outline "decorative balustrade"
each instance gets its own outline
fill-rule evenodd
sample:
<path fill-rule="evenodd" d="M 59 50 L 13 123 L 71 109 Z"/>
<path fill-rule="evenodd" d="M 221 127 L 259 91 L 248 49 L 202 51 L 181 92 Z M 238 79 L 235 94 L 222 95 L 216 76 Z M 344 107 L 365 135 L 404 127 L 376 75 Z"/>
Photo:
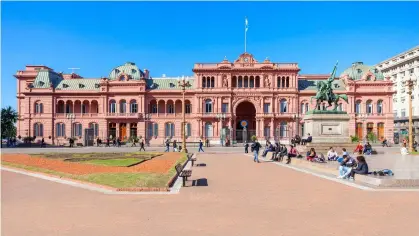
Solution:
<path fill-rule="evenodd" d="M 140 118 L 141 116 L 141 114 L 139 113 L 107 113 L 107 117 L 113 117 L 130 118 Z"/>
<path fill-rule="evenodd" d="M 55 117 L 58 118 L 67 118 L 67 116 L 71 114 L 77 118 L 83 118 L 94 117 L 98 117 L 99 115 L 99 113 L 55 113 Z"/>

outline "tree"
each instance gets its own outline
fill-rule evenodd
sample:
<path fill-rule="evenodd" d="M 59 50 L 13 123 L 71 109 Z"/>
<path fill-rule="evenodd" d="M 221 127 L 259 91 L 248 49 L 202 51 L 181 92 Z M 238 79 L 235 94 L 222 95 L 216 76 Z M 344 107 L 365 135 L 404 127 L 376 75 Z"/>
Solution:
<path fill-rule="evenodd" d="M 16 128 L 15 124 L 17 121 L 18 117 L 18 113 L 10 106 L 1 109 L 1 138 L 15 137 L 16 135 Z"/>

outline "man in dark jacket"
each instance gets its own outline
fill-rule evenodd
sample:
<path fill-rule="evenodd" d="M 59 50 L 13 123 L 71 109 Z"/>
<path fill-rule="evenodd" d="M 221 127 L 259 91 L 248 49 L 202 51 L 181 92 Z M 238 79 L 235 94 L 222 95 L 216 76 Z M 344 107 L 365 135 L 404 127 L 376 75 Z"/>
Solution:
<path fill-rule="evenodd" d="M 367 164 L 365 159 L 364 156 L 358 156 L 357 159 L 357 167 L 355 170 L 353 167 L 349 175 L 350 180 L 353 180 L 355 175 L 356 174 L 367 175 L 369 171 L 369 169 L 368 164 Z"/>
<path fill-rule="evenodd" d="M 261 146 L 259 142 L 256 140 L 255 140 L 252 145 L 251 147 L 252 151 L 254 154 L 254 162 L 260 163 L 259 159 L 258 158 L 259 151 Z"/>

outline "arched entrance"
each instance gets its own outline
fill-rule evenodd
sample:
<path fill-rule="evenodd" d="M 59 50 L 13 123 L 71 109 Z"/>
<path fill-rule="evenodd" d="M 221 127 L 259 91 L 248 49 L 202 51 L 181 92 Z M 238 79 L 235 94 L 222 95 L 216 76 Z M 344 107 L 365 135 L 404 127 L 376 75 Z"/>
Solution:
<path fill-rule="evenodd" d="M 236 119 L 237 123 L 235 129 L 236 127 L 236 141 L 239 142 L 250 141 L 251 136 L 256 135 L 256 109 L 254 105 L 250 102 L 248 101 L 242 101 L 237 107 L 235 112 L 236 114 Z"/>

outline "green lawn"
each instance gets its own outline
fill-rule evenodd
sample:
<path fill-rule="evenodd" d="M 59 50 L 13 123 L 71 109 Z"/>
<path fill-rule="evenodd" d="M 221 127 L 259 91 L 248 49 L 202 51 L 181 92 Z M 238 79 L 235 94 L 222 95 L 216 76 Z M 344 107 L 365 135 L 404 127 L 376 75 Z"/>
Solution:
<path fill-rule="evenodd" d="M 130 166 L 134 164 L 138 164 L 148 159 L 128 158 L 124 159 L 97 159 L 86 161 L 82 161 L 79 163 L 86 164 L 99 165 L 108 166 L 112 166 L 125 167 Z"/>
<path fill-rule="evenodd" d="M 82 175 L 74 175 L 41 168 L 11 163 L 6 162 L 2 161 L 2 165 L 7 166 L 23 169 L 36 172 L 44 173 L 52 175 L 59 177 L 63 177 L 77 180 L 89 182 L 112 187 L 117 188 L 149 187 L 164 188 L 169 180 L 176 174 L 175 166 L 179 163 L 185 163 L 187 159 L 186 154 L 183 154 L 171 168 L 167 174 L 136 173 L 105 173 Z M 118 160 L 124 160 L 123 158 Z"/>

